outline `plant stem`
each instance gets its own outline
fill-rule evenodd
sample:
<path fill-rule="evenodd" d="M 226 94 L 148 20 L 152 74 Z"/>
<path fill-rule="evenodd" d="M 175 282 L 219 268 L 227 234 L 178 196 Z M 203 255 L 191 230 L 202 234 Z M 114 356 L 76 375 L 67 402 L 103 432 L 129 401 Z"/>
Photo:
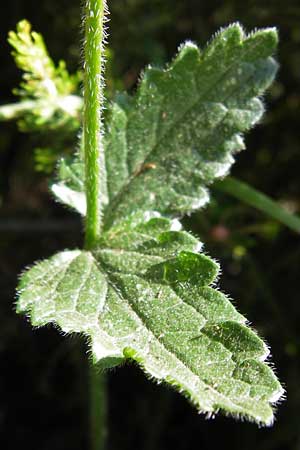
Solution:
<path fill-rule="evenodd" d="M 102 206 L 105 202 L 105 189 L 104 152 L 102 142 L 102 118 L 103 90 L 102 73 L 104 56 L 103 55 L 103 45 L 105 34 L 104 21 L 105 23 L 106 0 L 85 0 L 85 34 L 84 57 L 84 103 L 83 126 L 86 196 L 87 207 L 85 229 L 85 247 L 89 249 L 93 248 L 100 237 Z M 91 363 L 89 368 L 90 384 L 90 432 L 91 450 L 104 450 L 106 442 L 106 418 L 107 402 L 106 379 L 105 375 L 96 371 L 98 370 Z"/>
<path fill-rule="evenodd" d="M 85 238 L 86 248 L 92 248 L 99 238 L 101 229 L 101 221 L 102 205 L 104 201 L 104 192 L 103 187 L 105 183 L 103 165 L 104 167 L 104 155 L 102 143 L 102 114 L 103 92 L 102 71 L 104 59 L 103 52 L 103 43 L 105 35 L 105 28 L 104 28 L 106 5 L 106 0 L 86 0 L 85 15 L 85 35 L 84 58 L 84 109 L 83 122 L 85 170 L 87 210 L 85 228 Z"/>
<path fill-rule="evenodd" d="M 89 374 L 90 372 L 90 433 L 91 431 L 90 440 L 90 446 L 91 450 L 105 450 L 107 435 L 107 383 L 106 374 L 98 371 L 96 366 L 90 363 Z"/>
<path fill-rule="evenodd" d="M 269 197 L 253 188 L 247 184 L 232 177 L 226 177 L 224 180 L 216 182 L 212 188 L 225 192 L 235 197 L 253 207 L 259 210 L 285 225 L 295 232 L 300 233 L 300 218 L 281 207 L 279 203 L 269 198 Z"/>

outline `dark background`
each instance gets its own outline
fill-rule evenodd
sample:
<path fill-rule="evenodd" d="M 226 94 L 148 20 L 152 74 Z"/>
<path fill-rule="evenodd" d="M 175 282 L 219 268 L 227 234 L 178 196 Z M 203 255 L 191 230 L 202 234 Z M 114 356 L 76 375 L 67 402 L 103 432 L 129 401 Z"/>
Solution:
<path fill-rule="evenodd" d="M 213 449 L 300 450 L 299 412 L 300 408 L 299 262 L 300 258 L 299 235 L 270 220 L 262 214 L 227 196 L 214 192 L 211 206 L 185 220 L 186 228 L 195 231 L 206 244 L 206 251 L 222 263 L 221 288 L 233 297 L 239 310 L 246 315 L 271 346 L 277 373 L 287 389 L 287 401 L 279 406 L 275 426 L 268 429 L 222 417 L 208 420 L 198 414 L 181 396 L 167 388 L 148 382 L 138 368 L 126 366 L 109 373 L 109 450 L 168 450 Z M 26 266 L 63 248 L 73 248 L 81 244 L 82 238 L 80 220 L 51 199 L 47 191 L 47 176 L 35 168 L 33 148 L 43 137 L 19 133 L 15 123 L 0 124 L 0 362 L 0 449 L 19 449 L 23 444 L 34 450 L 83 450 L 88 448 L 87 425 L 87 369 L 85 344 L 77 337 L 65 338 L 52 328 L 33 330 L 24 318 L 14 314 L 14 295 L 18 273 Z M 202 45 L 222 26 L 239 20 L 248 31 L 256 27 L 278 26 L 281 41 L 278 56 L 281 67 L 277 80 L 266 97 L 267 111 L 264 122 L 246 137 L 247 151 L 240 154 L 232 174 L 280 201 L 285 207 L 300 213 L 299 142 L 300 92 L 300 5 L 298 1 L 260 1 L 138 0 L 111 0 L 110 45 L 112 57 L 109 63 L 108 91 L 111 96 L 116 86 L 134 90 L 140 70 L 149 62 L 161 64 L 170 59 L 182 41 L 191 39 Z M 26 18 L 31 21 L 35 30 L 42 32 L 54 61 L 64 58 L 71 72 L 79 68 L 81 36 L 80 30 L 80 0 L 9 0 L 1 10 L 0 25 L 0 104 L 14 101 L 11 91 L 19 82 L 20 74 L 13 63 L 6 40 L 7 33 L 21 19 Z"/>

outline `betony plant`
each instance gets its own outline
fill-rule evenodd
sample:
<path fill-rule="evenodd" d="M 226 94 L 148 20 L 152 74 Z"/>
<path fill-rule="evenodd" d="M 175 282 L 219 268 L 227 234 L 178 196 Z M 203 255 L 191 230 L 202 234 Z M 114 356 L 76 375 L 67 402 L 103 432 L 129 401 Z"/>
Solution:
<path fill-rule="evenodd" d="M 22 274 L 18 290 L 17 311 L 28 316 L 34 327 L 54 323 L 64 332 L 80 333 L 88 338 L 92 355 L 91 374 L 91 448 L 99 450 L 105 447 L 105 430 L 103 424 L 105 401 L 105 382 L 103 372 L 128 360 L 135 361 L 153 380 L 171 385 L 188 398 L 198 411 L 209 416 L 219 412 L 248 419 L 263 425 L 272 425 L 274 418 L 273 406 L 283 396 L 283 390 L 267 360 L 269 353 L 268 347 L 249 326 L 246 320 L 218 288 L 219 264 L 204 253 L 200 241 L 181 227 L 180 218 L 204 206 L 209 200 L 208 186 L 228 173 L 236 153 L 244 148 L 243 134 L 261 119 L 264 109 L 260 98 L 273 80 L 278 67 L 272 57 L 278 41 L 276 29 L 265 29 L 246 35 L 239 24 L 234 24 L 218 32 L 203 51 L 190 41 L 182 45 L 172 63 L 165 70 L 147 67 L 134 97 L 124 94 L 105 106 L 110 110 L 104 123 L 102 116 L 104 103 L 103 82 L 106 0 L 86 0 L 84 14 L 85 26 L 82 131 L 79 150 L 71 163 L 64 159 L 60 161 L 57 179 L 50 188 L 57 198 L 84 216 L 85 228 L 85 248 L 61 252 L 46 260 L 36 264 Z"/>

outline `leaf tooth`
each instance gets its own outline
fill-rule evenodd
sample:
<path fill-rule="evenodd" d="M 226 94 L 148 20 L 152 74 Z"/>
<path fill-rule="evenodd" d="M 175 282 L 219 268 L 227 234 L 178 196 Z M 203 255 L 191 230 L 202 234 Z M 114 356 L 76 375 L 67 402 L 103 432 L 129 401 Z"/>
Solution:
<path fill-rule="evenodd" d="M 268 346 L 248 327 L 240 323 L 231 321 L 226 321 L 218 324 L 206 325 L 202 330 L 202 332 L 214 340 L 223 344 L 225 348 L 232 352 L 236 361 L 243 361 L 250 358 L 255 358 L 261 361 L 265 360 L 269 354 Z"/>
<path fill-rule="evenodd" d="M 168 70 L 170 70 L 173 72 L 181 72 L 182 70 L 186 71 L 191 70 L 195 70 L 200 61 L 200 57 L 201 55 L 199 47 L 194 43 L 190 41 L 186 41 L 179 46 L 178 52 L 170 66 Z"/>
<path fill-rule="evenodd" d="M 279 39 L 277 30 L 274 26 L 273 28 L 265 28 L 254 31 L 248 35 L 243 45 L 249 57 L 251 56 L 251 59 L 255 59 L 259 58 L 262 59 L 272 55 L 276 50 L 278 43 Z"/>
<path fill-rule="evenodd" d="M 244 29 L 240 23 L 237 22 L 232 24 L 225 28 L 222 28 L 217 32 L 213 35 L 211 39 L 207 45 L 204 54 L 204 58 L 209 56 L 216 51 L 221 51 L 224 47 L 233 46 L 239 46 L 242 42 L 245 36 Z"/>
<path fill-rule="evenodd" d="M 269 365 L 253 359 L 247 359 L 238 363 L 232 374 L 233 378 L 241 380 L 249 384 L 251 387 L 250 393 L 252 397 L 261 399 L 262 398 L 267 400 L 274 405 L 284 394 L 284 390 L 274 373 L 274 372 Z"/>
<path fill-rule="evenodd" d="M 204 255 L 186 251 L 181 251 L 175 258 L 169 259 L 164 262 L 154 265 L 147 270 L 146 275 L 151 279 L 165 283 L 189 283 L 201 285 L 207 285 L 212 283 L 217 277 L 219 270 L 219 265 L 210 258 Z"/>

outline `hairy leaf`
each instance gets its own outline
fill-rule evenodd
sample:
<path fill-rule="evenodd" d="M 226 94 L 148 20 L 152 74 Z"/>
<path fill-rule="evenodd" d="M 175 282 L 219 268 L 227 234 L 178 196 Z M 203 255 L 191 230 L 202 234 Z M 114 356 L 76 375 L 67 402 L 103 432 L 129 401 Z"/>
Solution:
<path fill-rule="evenodd" d="M 78 250 L 62 252 L 47 260 L 37 264 L 21 277 L 18 311 L 28 313 L 33 324 L 38 326 L 53 322 L 66 332 L 81 332 L 89 337 L 95 361 L 100 361 L 105 368 L 119 363 L 125 358 L 134 360 L 152 377 L 159 382 L 167 382 L 188 397 L 200 411 L 210 414 L 221 411 L 237 416 L 241 415 L 261 423 L 270 424 L 274 420 L 271 405 L 282 395 L 282 388 L 272 371 L 264 361 L 268 355 L 268 349 L 261 339 L 245 324 L 245 318 L 238 313 L 224 294 L 212 287 L 219 269 L 217 264 L 199 251 L 201 247 L 199 241 L 189 234 L 178 230 L 180 224 L 148 213 L 148 220 L 142 217 L 132 217 L 112 228 L 105 234 L 92 253 Z"/>
<path fill-rule="evenodd" d="M 67 205 L 73 208 L 85 217 L 86 211 L 86 201 L 84 179 L 84 166 L 79 155 L 75 159 L 70 165 L 65 159 L 61 159 L 58 170 L 58 176 L 60 181 L 52 184 L 51 187 L 52 192 L 56 198 L 62 203 Z"/>
<path fill-rule="evenodd" d="M 277 43 L 277 35 L 274 29 L 263 30 L 246 36 L 239 25 L 232 25 L 215 36 L 211 43 L 202 51 L 192 43 L 184 44 L 172 64 L 165 71 L 149 67 L 145 72 L 137 92 L 134 98 L 122 96 L 112 107 L 105 137 L 106 162 L 108 190 L 110 201 L 105 212 L 104 222 L 107 228 L 117 220 L 137 210 L 157 210 L 162 213 L 175 216 L 190 212 L 204 205 L 208 200 L 207 186 L 216 178 L 224 176 L 233 162 L 233 155 L 244 147 L 241 134 L 249 129 L 261 118 L 264 108 L 259 98 L 272 81 L 278 66 L 271 57 Z M 79 190 L 68 184 L 68 180 L 61 180 L 65 191 L 71 189 L 73 199 Z M 63 197 L 58 195 L 61 200 L 74 206 Z"/>

